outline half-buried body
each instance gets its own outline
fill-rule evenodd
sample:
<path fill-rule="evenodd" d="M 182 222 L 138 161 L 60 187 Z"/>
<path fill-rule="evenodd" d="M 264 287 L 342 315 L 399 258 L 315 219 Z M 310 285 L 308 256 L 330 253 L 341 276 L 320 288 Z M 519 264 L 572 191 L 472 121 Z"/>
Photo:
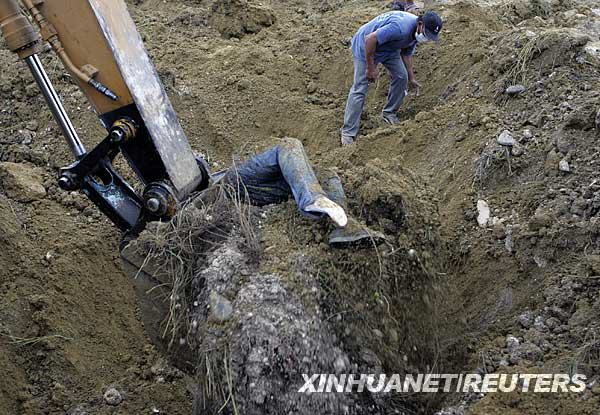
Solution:
<path fill-rule="evenodd" d="M 221 195 L 226 195 L 235 200 L 258 206 L 263 206 L 286 202 L 292 195 L 302 215 L 315 219 L 330 219 L 334 226 L 329 235 L 329 245 L 336 247 L 372 247 L 384 238 L 382 234 L 372 231 L 347 215 L 346 197 L 339 176 L 331 170 L 319 171 L 319 180 L 312 167 L 301 142 L 296 139 L 285 138 L 277 145 L 239 164 L 235 164 L 226 170 L 212 175 L 210 187 L 202 191 L 194 200 L 191 210 L 199 204 L 207 206 L 220 200 Z M 153 257 L 145 239 L 132 232 L 123 239 L 121 247 L 121 254 L 125 271 L 134 276 L 136 289 L 142 317 L 148 334 L 154 343 L 162 349 L 165 345 L 163 321 L 170 312 L 170 302 L 164 298 L 172 298 L 170 288 L 173 283 L 172 276 L 169 271 L 165 272 L 160 258 Z"/>
<path fill-rule="evenodd" d="M 253 205 L 260 206 L 283 203 L 293 196 L 300 212 L 304 215 L 314 219 L 329 218 L 336 227 L 329 235 L 329 245 L 340 247 L 357 243 L 374 241 L 383 237 L 377 232 L 372 231 L 347 215 L 347 206 L 345 193 L 338 175 L 330 169 L 320 172 L 321 181 L 318 180 L 302 144 L 299 140 L 292 138 L 283 138 L 281 143 L 243 162 L 213 176 L 213 185 L 224 183 L 232 186 L 238 194 L 239 198 Z"/>

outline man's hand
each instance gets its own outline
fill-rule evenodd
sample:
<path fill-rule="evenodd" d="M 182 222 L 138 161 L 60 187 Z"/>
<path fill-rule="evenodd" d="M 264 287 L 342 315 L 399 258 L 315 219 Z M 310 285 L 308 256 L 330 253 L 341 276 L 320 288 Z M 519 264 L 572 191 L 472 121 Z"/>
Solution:
<path fill-rule="evenodd" d="M 413 65 L 413 56 L 409 55 L 402 55 L 401 58 L 405 65 L 407 71 L 408 77 L 408 85 L 410 89 L 414 90 L 414 95 L 419 96 L 421 85 L 416 79 L 414 72 Z"/>
<path fill-rule="evenodd" d="M 379 76 L 379 72 L 376 65 L 370 65 L 368 66 L 367 67 L 366 76 L 368 81 L 371 82 L 376 82 Z"/>
<path fill-rule="evenodd" d="M 414 90 L 414 92 L 415 96 L 419 96 L 421 85 L 416 79 L 413 78 L 409 80 L 409 82 L 410 88 Z"/>

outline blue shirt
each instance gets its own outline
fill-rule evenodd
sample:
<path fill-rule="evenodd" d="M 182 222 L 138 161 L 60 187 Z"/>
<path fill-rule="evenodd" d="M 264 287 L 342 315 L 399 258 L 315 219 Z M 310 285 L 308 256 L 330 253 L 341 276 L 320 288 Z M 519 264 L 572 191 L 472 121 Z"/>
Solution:
<path fill-rule="evenodd" d="M 365 47 L 365 38 L 375 31 L 377 39 L 375 62 L 379 63 L 391 58 L 399 58 L 400 55 L 407 56 L 413 56 L 417 42 L 414 37 L 414 33 L 417 26 L 418 17 L 410 13 L 399 11 L 392 11 L 383 14 L 375 18 L 360 28 L 352 39 L 352 51 L 355 58 L 359 59 L 366 60 Z"/>

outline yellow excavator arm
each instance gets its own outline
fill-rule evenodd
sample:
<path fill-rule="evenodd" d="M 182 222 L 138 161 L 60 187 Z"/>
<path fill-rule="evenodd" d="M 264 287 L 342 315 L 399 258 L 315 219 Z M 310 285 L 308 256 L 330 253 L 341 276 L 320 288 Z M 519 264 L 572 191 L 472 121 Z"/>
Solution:
<path fill-rule="evenodd" d="M 26 62 L 67 142 L 75 158 L 75 163 L 60 170 L 59 185 L 66 190 L 81 190 L 123 231 L 139 230 L 147 221 L 168 218 L 174 214 L 177 204 L 194 191 L 207 187 L 208 173 L 203 162 L 194 155 L 177 117 L 123 0 L 20 0 L 0 0 L 0 28 L 8 47 Z M 108 135 L 94 149 L 86 151 L 38 57 L 43 40 L 48 42 L 92 105 Z M 115 170 L 111 162 L 119 153 L 123 154 L 144 186 L 144 191 L 139 195 Z M 26 12 L 39 28 L 38 32 L 23 12 Z"/>

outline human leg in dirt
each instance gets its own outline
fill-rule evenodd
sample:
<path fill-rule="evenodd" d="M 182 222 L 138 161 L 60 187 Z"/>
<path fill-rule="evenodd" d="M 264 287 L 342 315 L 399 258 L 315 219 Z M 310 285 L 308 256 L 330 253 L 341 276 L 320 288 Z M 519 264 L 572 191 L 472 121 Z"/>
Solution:
<path fill-rule="evenodd" d="M 376 243 L 385 239 L 384 235 L 369 228 L 350 215 L 348 215 L 348 224 L 344 227 L 337 227 L 329 234 L 329 245 L 336 247 L 345 247 L 351 245 Z M 317 172 L 318 179 L 327 195 L 334 202 L 343 207 L 346 212 L 349 212 L 347 204 L 347 199 L 339 176 L 333 169 L 318 169 Z"/>
<path fill-rule="evenodd" d="M 237 193 L 247 198 L 250 203 L 259 206 L 280 203 L 288 199 L 291 193 L 294 198 L 300 211 L 305 215 L 317 219 L 326 214 L 337 226 L 344 227 L 347 223 L 347 217 L 343 208 L 329 198 L 319 183 L 302 144 L 299 140 L 291 138 L 284 138 L 282 143 L 264 152 L 253 157 L 239 165 L 233 165 L 226 174 L 226 181 L 236 189 Z"/>

